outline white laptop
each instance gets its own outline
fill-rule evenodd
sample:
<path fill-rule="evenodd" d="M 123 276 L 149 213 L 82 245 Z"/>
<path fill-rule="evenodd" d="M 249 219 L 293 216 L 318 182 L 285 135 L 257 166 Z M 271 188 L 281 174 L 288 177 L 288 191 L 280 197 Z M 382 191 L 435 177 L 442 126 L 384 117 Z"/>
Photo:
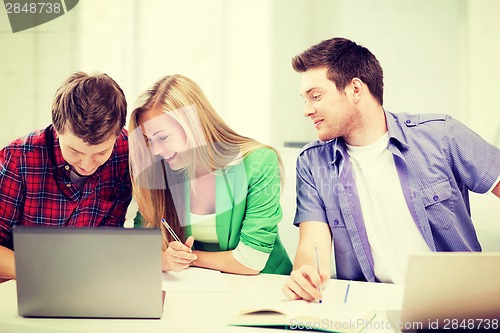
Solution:
<path fill-rule="evenodd" d="M 161 318 L 163 302 L 161 260 L 161 234 L 159 229 L 134 229 L 115 227 L 80 228 L 62 227 L 28 227 L 16 226 L 13 230 L 19 316 L 32 317 L 115 318 Z"/>
<path fill-rule="evenodd" d="M 402 331 L 409 332 L 420 330 L 433 330 L 438 329 L 451 331 L 475 329 L 491 329 L 500 325 L 500 252 L 438 252 L 415 256 L 409 258 L 402 309 L 398 311 L 388 313 L 391 320 L 392 325 Z"/>

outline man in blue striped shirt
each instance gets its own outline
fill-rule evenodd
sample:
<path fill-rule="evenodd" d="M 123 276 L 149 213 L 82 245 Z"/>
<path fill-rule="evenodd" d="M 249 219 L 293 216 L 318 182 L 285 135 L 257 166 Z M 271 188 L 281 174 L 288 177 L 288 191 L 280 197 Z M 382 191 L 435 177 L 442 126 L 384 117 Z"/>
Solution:
<path fill-rule="evenodd" d="M 383 71 L 376 57 L 366 48 L 344 38 L 332 38 L 313 46 L 294 58 L 292 62 L 294 70 L 301 73 L 300 93 L 305 99 L 304 115 L 311 119 L 316 129 L 319 140 L 305 146 L 297 159 L 297 208 L 294 224 L 299 225 L 300 239 L 291 275 L 283 287 L 284 293 L 291 299 L 304 299 L 310 301 L 321 298 L 320 288 L 331 276 L 330 261 L 333 241 L 337 279 L 402 283 L 409 255 L 434 251 L 482 251 L 470 215 L 468 191 L 483 193 L 491 191 L 500 198 L 500 150 L 484 140 L 470 129 L 448 115 L 434 114 L 393 114 L 383 108 Z"/>

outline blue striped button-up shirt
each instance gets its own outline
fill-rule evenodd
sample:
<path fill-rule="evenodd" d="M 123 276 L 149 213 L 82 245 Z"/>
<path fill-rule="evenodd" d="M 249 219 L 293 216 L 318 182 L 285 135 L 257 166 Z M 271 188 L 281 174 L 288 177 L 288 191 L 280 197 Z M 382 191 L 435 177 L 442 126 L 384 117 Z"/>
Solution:
<path fill-rule="evenodd" d="M 477 251 L 481 250 L 471 218 L 468 191 L 484 193 L 490 190 L 500 176 L 500 149 L 488 143 L 466 126 L 447 115 L 427 114 L 418 115 L 398 114 L 385 112 L 389 136 L 388 149 L 393 155 L 398 174 L 408 208 L 421 234 L 432 251 Z M 309 144 L 302 150 L 297 160 L 297 207 L 294 225 L 306 221 L 318 221 L 328 223 L 333 237 L 337 277 L 343 279 L 375 281 L 373 262 L 351 164 L 342 137 L 325 142 L 316 141 Z"/>

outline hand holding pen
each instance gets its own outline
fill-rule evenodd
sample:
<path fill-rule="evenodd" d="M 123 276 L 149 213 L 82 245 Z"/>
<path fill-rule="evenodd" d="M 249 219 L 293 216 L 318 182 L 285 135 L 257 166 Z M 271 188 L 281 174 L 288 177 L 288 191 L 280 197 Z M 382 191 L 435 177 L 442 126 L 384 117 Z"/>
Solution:
<path fill-rule="evenodd" d="M 285 284 L 283 285 L 282 290 L 286 297 L 292 300 L 297 300 L 302 299 L 309 302 L 322 300 L 322 284 L 329 278 L 324 275 L 319 275 L 316 265 L 305 264 L 293 270 L 290 275 Z"/>
<path fill-rule="evenodd" d="M 192 265 L 197 258 L 196 254 L 193 254 L 191 249 L 193 245 L 194 241 L 194 237 L 190 236 L 184 244 L 170 226 L 165 219 L 162 218 L 161 222 L 165 227 L 172 237 L 173 237 L 174 241 L 169 242 L 167 249 L 163 252 L 162 259 L 162 267 L 164 271 L 181 271 L 187 268 Z"/>
<path fill-rule="evenodd" d="M 283 286 L 282 290 L 286 297 L 292 300 L 302 299 L 310 302 L 315 301 L 322 302 L 322 296 L 323 285 L 330 279 L 328 266 L 320 265 L 321 261 L 319 257 L 318 249 L 315 245 L 313 249 L 314 258 L 311 254 L 312 251 L 308 253 L 308 258 L 307 263 L 300 265 L 292 271 L 289 278 Z"/>

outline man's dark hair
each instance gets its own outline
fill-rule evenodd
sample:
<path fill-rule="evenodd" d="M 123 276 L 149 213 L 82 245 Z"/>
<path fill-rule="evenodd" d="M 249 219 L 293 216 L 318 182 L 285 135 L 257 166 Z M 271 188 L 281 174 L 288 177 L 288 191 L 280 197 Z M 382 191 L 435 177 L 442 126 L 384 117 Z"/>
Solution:
<path fill-rule="evenodd" d="M 107 75 L 102 73 L 95 73 L 90 75 L 82 72 L 76 72 L 69 77 L 59 88 L 55 95 L 52 106 L 52 122 L 57 132 L 63 133 L 67 130 L 90 145 L 96 145 L 102 143 L 107 140 L 113 135 L 118 136 L 124 127 L 126 121 L 127 105 L 123 91 L 117 83 Z"/>
<path fill-rule="evenodd" d="M 328 79 L 334 82 L 339 91 L 343 91 L 353 78 L 358 78 L 367 85 L 371 93 L 380 104 L 383 105 L 383 71 L 378 60 L 368 49 L 349 40 L 344 38 L 332 38 L 321 42 L 311 47 L 292 59 L 292 65 L 294 70 L 298 72 L 304 72 L 312 68 L 323 67 L 327 67 L 328 73 Z"/>

